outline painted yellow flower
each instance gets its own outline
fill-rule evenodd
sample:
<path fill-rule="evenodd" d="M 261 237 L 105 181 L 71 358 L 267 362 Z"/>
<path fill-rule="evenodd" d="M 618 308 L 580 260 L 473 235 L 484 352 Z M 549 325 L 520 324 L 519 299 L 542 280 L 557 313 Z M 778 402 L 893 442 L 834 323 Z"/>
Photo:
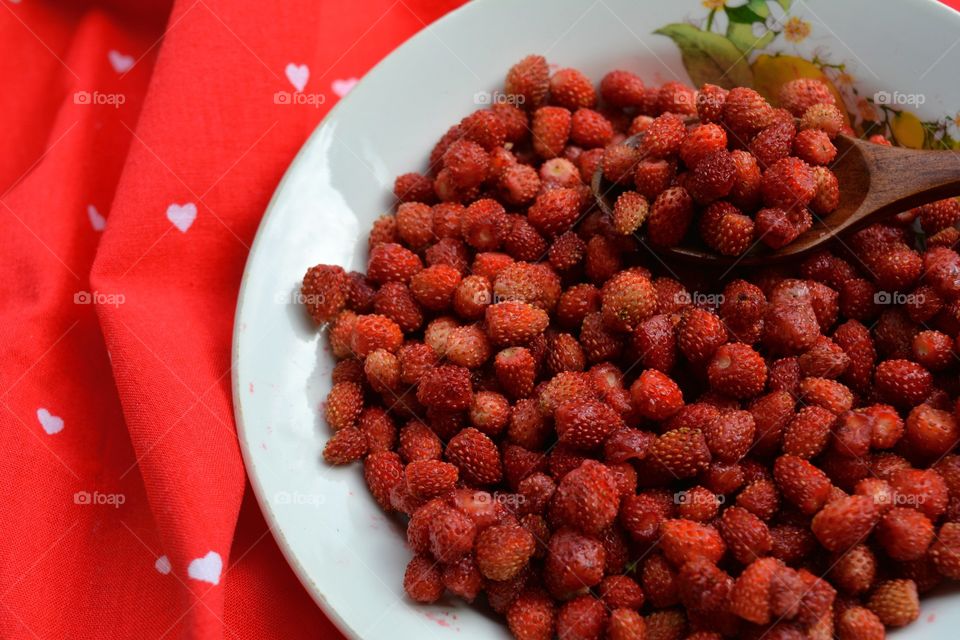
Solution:
<path fill-rule="evenodd" d="M 702 5 L 706 8 L 712 10 L 718 10 L 724 8 L 726 4 L 726 0 L 702 0 Z"/>
<path fill-rule="evenodd" d="M 799 43 L 811 34 L 811 26 L 809 22 L 803 20 L 796 16 L 792 16 L 786 23 L 783 30 L 785 38 L 790 42 Z"/>
<path fill-rule="evenodd" d="M 960 113 L 958 113 L 953 117 L 953 122 L 955 126 L 960 127 Z"/>
<path fill-rule="evenodd" d="M 879 120 L 877 112 L 874 106 L 864 98 L 859 98 L 857 105 L 860 116 L 864 120 L 875 121 Z"/>

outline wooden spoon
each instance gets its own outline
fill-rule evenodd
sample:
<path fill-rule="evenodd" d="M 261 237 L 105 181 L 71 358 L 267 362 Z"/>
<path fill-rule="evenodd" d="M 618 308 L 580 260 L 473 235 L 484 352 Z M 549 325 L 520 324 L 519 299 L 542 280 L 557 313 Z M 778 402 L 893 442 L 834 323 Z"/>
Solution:
<path fill-rule="evenodd" d="M 960 195 L 960 154 L 950 151 L 914 150 L 877 144 L 841 134 L 833 141 L 838 150 L 837 159 L 830 167 L 839 180 L 841 195 L 839 207 L 821 220 L 816 219 L 813 227 L 785 247 L 773 251 L 760 243 L 743 256 L 722 256 L 706 248 L 684 247 L 661 248 L 644 241 L 645 245 L 659 254 L 705 265 L 741 264 L 746 265 L 770 264 L 797 258 L 814 250 L 844 233 L 849 233 L 890 216 L 933 201 Z M 591 184 L 601 209 L 609 213 L 612 206 L 611 198 L 601 190 L 602 183 L 598 174 Z M 635 144 L 637 135 L 627 140 L 626 144 Z"/>

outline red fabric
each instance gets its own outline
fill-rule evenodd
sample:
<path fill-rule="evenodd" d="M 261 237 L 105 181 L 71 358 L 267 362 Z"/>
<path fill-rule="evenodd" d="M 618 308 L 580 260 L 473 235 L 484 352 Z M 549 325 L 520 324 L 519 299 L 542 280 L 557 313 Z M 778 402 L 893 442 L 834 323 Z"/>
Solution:
<path fill-rule="evenodd" d="M 287 568 L 246 483 L 232 416 L 230 380 L 231 323 L 242 269 L 262 212 L 292 156 L 337 98 L 333 87 L 342 88 L 416 31 L 459 4 L 460 0 L 285 0 L 277 3 L 216 0 L 147 1 L 0 0 L 0 200 L 2 275 L 0 279 L 0 523 L 0 638 L 273 638 L 340 637 Z M 293 90 L 285 71 L 289 63 L 309 65 L 306 93 L 326 96 L 323 106 L 274 104 L 274 92 Z M 214 551 L 222 560 L 222 571 L 191 577 L 191 562 Z M 173 570 L 163 574 L 155 565 L 164 555 Z"/>

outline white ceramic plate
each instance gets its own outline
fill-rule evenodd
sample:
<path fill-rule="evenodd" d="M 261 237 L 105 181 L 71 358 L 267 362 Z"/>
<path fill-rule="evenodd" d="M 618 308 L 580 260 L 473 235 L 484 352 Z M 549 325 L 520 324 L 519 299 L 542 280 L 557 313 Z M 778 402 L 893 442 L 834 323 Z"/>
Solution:
<path fill-rule="evenodd" d="M 423 168 L 434 140 L 500 86 L 507 68 L 527 53 L 538 52 L 560 66 L 575 66 L 598 80 L 605 71 L 618 67 L 636 71 L 649 83 L 688 78 L 677 44 L 654 30 L 689 19 L 706 28 L 708 10 L 700 0 L 642 1 L 481 0 L 469 4 L 419 33 L 372 70 L 329 114 L 300 151 L 277 190 L 262 221 L 244 275 L 235 323 L 233 386 L 239 434 L 250 479 L 280 547 L 309 592 L 344 633 L 352 638 L 509 638 L 501 623 L 463 603 L 413 606 L 403 597 L 402 578 L 409 555 L 402 528 L 383 516 L 365 488 L 360 465 L 334 469 L 321 463 L 320 453 L 329 433 L 317 409 L 329 388 L 332 363 L 326 344 L 295 299 L 305 268 L 325 262 L 363 270 L 366 259 L 366 231 L 377 216 L 390 210 L 393 178 L 400 173 Z M 728 45 L 706 35 L 715 64 L 731 68 L 730 74 L 763 73 L 755 59 L 776 52 L 845 64 L 846 77 L 830 71 L 854 114 L 871 107 L 858 105 L 852 87 L 864 98 L 886 90 L 887 101 L 932 121 L 956 114 L 960 104 L 956 71 L 960 66 L 960 15 L 932 0 L 795 0 L 789 12 L 798 19 L 768 44 L 763 39 L 770 27 L 779 32 L 786 19 L 777 1 L 753 0 L 751 7 L 771 14 L 766 22 L 736 28 L 734 36 L 754 35 L 764 49 L 732 56 Z M 960 624 L 960 606 L 947 595 L 924 600 L 920 621 L 897 636 L 904 638 L 952 638 Z M 895 133 L 908 144 L 923 140 L 923 130 L 913 118 L 872 107 L 889 118 Z M 714 32 L 725 32 L 727 20 L 721 9 L 710 26 Z M 946 130 L 959 138 L 952 122 Z"/>

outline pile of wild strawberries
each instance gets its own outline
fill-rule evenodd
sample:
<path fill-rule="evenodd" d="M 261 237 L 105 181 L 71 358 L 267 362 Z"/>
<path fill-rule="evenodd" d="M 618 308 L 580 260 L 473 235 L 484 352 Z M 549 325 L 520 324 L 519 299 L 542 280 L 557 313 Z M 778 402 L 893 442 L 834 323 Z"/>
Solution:
<path fill-rule="evenodd" d="M 645 220 L 649 239 L 669 245 L 684 236 L 696 204 L 707 204 L 698 224 L 705 241 L 722 253 L 740 253 L 759 235 L 780 245 L 810 224 L 806 206 L 824 212 L 837 202 L 837 182 L 825 165 L 835 153 L 829 139 L 845 126 L 824 85 L 804 79 L 785 85 L 779 111 L 749 88 L 693 90 L 673 82 L 654 89 L 626 70 L 607 73 L 598 89 L 576 69 L 549 71 L 545 59 L 531 55 L 509 70 L 501 100 L 452 126 L 435 147 L 428 172 L 396 178 L 397 211 L 372 225 L 367 275 L 324 264 L 306 271 L 303 295 L 314 321 L 326 325 L 336 363 L 324 411 L 333 434 L 322 454 L 331 465 L 362 461 L 369 491 L 384 510 L 409 516 L 407 535 L 412 554 L 403 585 L 412 601 L 431 603 L 448 593 L 471 603 L 482 595 L 518 639 L 703 640 L 729 638 L 872 640 L 919 617 L 919 595 L 960 574 L 960 476 L 957 336 L 960 332 L 960 255 L 955 251 L 960 205 L 955 199 L 934 203 L 856 233 L 836 253 L 818 252 L 791 269 L 766 268 L 738 274 L 709 292 L 691 290 L 631 237 Z M 598 166 L 610 180 L 629 185 L 610 217 L 595 208 L 587 183 Z M 626 135 L 646 129 L 639 151 L 620 144 Z M 925 249 L 915 249 L 915 226 L 926 232 Z"/>

